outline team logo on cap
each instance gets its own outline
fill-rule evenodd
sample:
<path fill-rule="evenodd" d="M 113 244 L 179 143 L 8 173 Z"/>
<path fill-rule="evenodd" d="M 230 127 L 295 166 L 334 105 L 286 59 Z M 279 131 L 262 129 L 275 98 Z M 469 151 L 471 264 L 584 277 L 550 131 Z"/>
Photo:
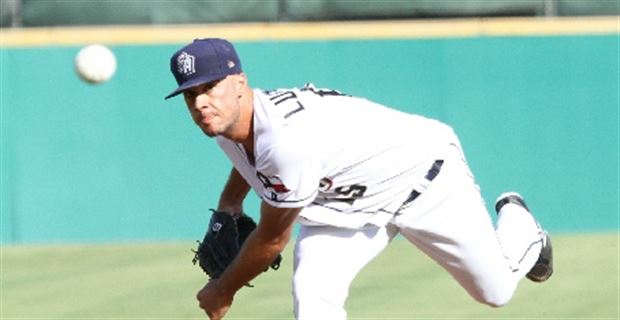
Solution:
<path fill-rule="evenodd" d="M 177 68 L 178 72 L 187 76 L 192 74 L 195 73 L 195 57 L 185 52 L 182 52 L 177 58 Z"/>

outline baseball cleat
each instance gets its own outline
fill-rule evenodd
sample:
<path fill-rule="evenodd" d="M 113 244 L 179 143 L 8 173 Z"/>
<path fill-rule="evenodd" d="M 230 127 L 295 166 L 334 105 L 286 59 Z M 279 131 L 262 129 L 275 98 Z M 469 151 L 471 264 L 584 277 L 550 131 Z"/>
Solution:
<path fill-rule="evenodd" d="M 530 211 L 522 197 L 522 196 L 515 192 L 508 192 L 500 195 L 496 201 L 495 205 L 496 213 L 499 213 L 502 207 L 508 203 L 512 203 L 520 206 L 527 210 L 528 212 Z"/>
<path fill-rule="evenodd" d="M 543 282 L 550 278 L 553 273 L 553 263 L 552 244 L 548 232 L 541 229 L 540 231 L 542 235 L 542 247 L 538 259 L 530 271 L 526 275 L 527 278 L 535 282 Z M 500 195 L 496 201 L 495 206 L 496 212 L 499 213 L 503 206 L 509 203 L 515 204 L 525 209 L 529 212 L 529 209 L 520 195 L 514 192 L 509 192 Z"/>
<path fill-rule="evenodd" d="M 539 257 L 537 261 L 532 268 L 525 276 L 532 281 L 537 282 L 543 282 L 550 278 L 553 273 L 553 259 L 551 239 L 546 231 L 542 231 L 543 233 L 542 248 Z"/>

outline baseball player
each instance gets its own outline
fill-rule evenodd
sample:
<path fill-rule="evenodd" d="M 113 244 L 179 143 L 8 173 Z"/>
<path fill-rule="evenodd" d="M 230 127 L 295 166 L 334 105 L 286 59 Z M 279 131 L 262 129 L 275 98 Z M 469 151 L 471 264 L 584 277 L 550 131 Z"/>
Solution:
<path fill-rule="evenodd" d="M 516 193 L 505 193 L 498 198 L 496 204 L 498 219 L 494 226 L 463 154 L 459 140 L 450 127 L 438 121 L 398 111 L 364 99 L 308 84 L 300 88 L 265 91 L 251 88 L 233 46 L 226 39 L 196 39 L 173 54 L 170 67 L 179 87 L 165 98 L 182 94 L 193 120 L 206 135 L 215 139 L 234 166 L 222 192 L 217 210 L 233 213 L 243 212 L 242 202 L 251 188 L 262 200 L 259 225 L 245 241 L 239 253 L 219 278 L 211 280 L 198 293 L 199 304 L 211 319 L 221 319 L 231 306 L 236 292 L 267 268 L 288 243 L 295 222 L 301 224 L 294 251 L 293 298 L 295 319 L 346 319 L 344 306 L 350 284 L 361 269 L 382 251 L 398 233 L 442 266 L 476 301 L 495 307 L 504 305 L 510 300 L 520 280 L 525 276 L 541 283 L 552 275 L 552 254 L 549 236 L 531 214 L 522 197 Z"/>

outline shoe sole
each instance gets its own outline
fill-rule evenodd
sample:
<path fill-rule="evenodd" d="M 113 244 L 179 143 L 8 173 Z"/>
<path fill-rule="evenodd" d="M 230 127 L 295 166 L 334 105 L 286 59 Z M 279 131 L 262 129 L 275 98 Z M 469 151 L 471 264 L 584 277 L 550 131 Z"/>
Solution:
<path fill-rule="evenodd" d="M 543 282 L 547 280 L 552 276 L 553 272 L 553 253 L 551 239 L 547 232 L 543 231 L 544 232 L 543 239 L 543 246 L 540 253 L 539 257 L 537 261 L 532 268 L 525 276 L 532 281 L 537 282 Z"/>

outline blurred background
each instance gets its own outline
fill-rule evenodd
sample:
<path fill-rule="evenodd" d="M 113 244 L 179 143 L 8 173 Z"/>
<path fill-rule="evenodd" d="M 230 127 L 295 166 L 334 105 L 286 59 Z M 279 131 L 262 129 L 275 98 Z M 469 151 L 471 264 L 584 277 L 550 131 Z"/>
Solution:
<path fill-rule="evenodd" d="M 163 0 L 139 1 L 124 1 L 121 5 L 119 0 L 2 0 L 1 27 L 38 27 L 124 24 L 133 25 L 158 25 L 165 24 L 255 22 L 366 20 L 389 19 L 418 19 L 478 17 L 557 17 L 580 16 L 617 16 L 619 3 L 614 0 L 497 0 L 490 1 L 478 0 L 444 1 L 408 1 L 388 0 L 380 1 L 346 0 L 188 0 L 169 1 Z"/>
<path fill-rule="evenodd" d="M 524 195 L 545 226 L 553 232 L 618 231 L 618 42 L 618 1 L 603 0 L 451 1 L 249 0 L 239 1 L 185 0 L 177 1 L 1 0 L 0 23 L 2 27 L 1 70 L 2 144 L 1 241 L 6 244 L 33 243 L 174 240 L 200 237 L 210 207 L 215 206 L 230 165 L 212 141 L 201 134 L 189 119 L 180 97 L 166 102 L 162 98 L 176 86 L 169 72 L 169 56 L 181 46 L 201 37 L 226 37 L 236 45 L 252 85 L 263 89 L 300 86 L 307 82 L 376 100 L 392 107 L 440 119 L 456 128 L 486 199 L 490 203 L 504 190 L 517 190 Z M 109 46 L 117 57 L 118 71 L 109 82 L 93 86 L 80 81 L 74 72 L 73 59 L 80 48 L 94 42 Z M 247 201 L 247 212 L 256 215 L 257 203 L 255 196 Z"/>
<path fill-rule="evenodd" d="M 234 43 L 253 88 L 299 87 L 309 82 L 446 122 L 456 130 L 492 215 L 495 196 L 507 190 L 520 191 L 543 226 L 553 234 L 556 252 L 556 275 L 541 287 L 524 281 L 510 306 L 496 310 L 473 303 L 458 287 L 445 273 L 404 241 L 396 241 L 354 281 L 348 306 L 352 318 L 447 319 L 618 319 L 620 312 L 619 114 L 620 104 L 620 0 L 425 1 L 307 0 L 0 0 L 0 319 L 195 319 L 205 317 L 195 305 L 194 294 L 206 279 L 190 262 L 195 239 L 201 239 L 210 215 L 208 209 L 215 207 L 231 166 L 214 141 L 204 136 L 191 120 L 181 98 L 162 99 L 177 86 L 169 71 L 170 55 L 195 38 L 224 37 Z M 256 288 L 240 292 L 230 318 L 288 319 L 292 316 L 289 285 L 293 254 L 288 246 L 282 268 L 256 279 Z M 117 72 L 108 82 L 92 85 L 81 81 L 74 71 L 74 59 L 80 48 L 93 43 L 107 45 L 117 58 Z M 246 212 L 257 218 L 259 201 L 253 193 L 246 201 Z"/>

